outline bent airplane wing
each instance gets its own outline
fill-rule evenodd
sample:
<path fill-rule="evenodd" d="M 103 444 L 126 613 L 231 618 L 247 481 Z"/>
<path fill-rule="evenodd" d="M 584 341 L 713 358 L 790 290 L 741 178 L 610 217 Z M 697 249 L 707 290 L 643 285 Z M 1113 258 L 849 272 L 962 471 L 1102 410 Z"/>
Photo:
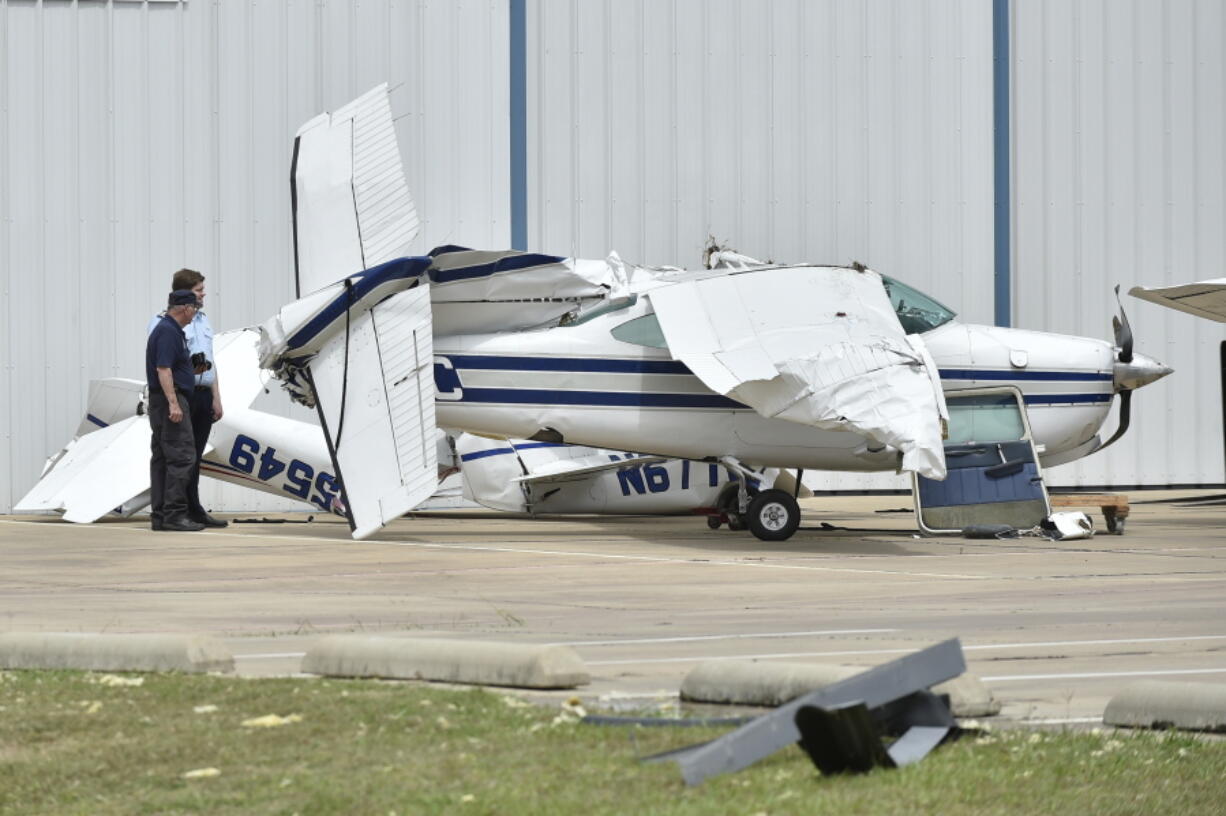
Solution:
<path fill-rule="evenodd" d="M 711 389 L 754 408 L 761 415 L 833 430 L 849 430 L 900 450 L 903 468 L 938 480 L 945 476 L 941 424 L 947 415 L 936 367 L 919 338 L 906 335 L 876 272 L 842 267 L 773 267 L 680 281 L 647 291 L 672 357 L 682 362 Z"/>
<path fill-rule="evenodd" d="M 76 438 L 52 461 L 40 480 L 15 506 L 15 511 L 64 510 L 64 520 L 88 524 L 149 489 L 149 458 L 151 427 L 145 415 L 131 417 Z"/>
<path fill-rule="evenodd" d="M 1140 299 L 1210 320 L 1226 323 L 1226 278 L 1220 278 L 1166 287 L 1149 287 L 1135 286 L 1129 290 L 1129 294 Z"/>

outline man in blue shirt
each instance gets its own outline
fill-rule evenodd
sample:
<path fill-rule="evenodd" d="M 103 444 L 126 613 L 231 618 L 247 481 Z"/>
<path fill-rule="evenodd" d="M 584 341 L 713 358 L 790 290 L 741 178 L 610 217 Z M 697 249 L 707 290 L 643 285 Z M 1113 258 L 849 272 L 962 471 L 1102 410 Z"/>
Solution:
<path fill-rule="evenodd" d="M 197 312 L 199 304 L 191 290 L 176 290 L 170 294 L 167 310 L 149 334 L 146 350 L 146 373 L 149 392 L 148 414 L 152 431 L 150 472 L 152 507 L 152 526 L 154 530 L 196 531 L 205 526 L 188 518 L 187 486 L 196 462 L 188 396 L 194 387 L 194 375 L 183 329 Z"/>
<path fill-rule="evenodd" d="M 199 496 L 200 462 L 214 423 L 222 418 L 223 412 L 217 370 L 214 362 L 213 343 L 213 330 L 203 309 L 205 292 L 204 275 L 193 269 L 183 268 L 174 273 L 172 280 L 172 290 L 190 290 L 195 294 L 199 307 L 191 320 L 183 329 L 189 352 L 197 362 L 203 358 L 203 363 L 193 365 L 195 374 L 194 385 L 188 396 L 197 461 L 187 485 L 188 518 L 209 527 L 226 527 L 228 522 L 214 518 L 204 509 Z M 154 317 L 149 325 L 149 332 L 153 331 L 160 319 L 160 315 Z"/>

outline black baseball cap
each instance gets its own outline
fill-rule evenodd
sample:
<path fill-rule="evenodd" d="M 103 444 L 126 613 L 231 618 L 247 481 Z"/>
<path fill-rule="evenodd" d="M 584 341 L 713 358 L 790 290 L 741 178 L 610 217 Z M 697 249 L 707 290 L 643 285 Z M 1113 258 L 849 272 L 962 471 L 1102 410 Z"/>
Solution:
<path fill-rule="evenodd" d="M 200 304 L 194 292 L 189 289 L 179 289 L 172 292 L 169 297 L 168 302 L 168 307 L 183 305 L 192 305 L 199 308 Z"/>

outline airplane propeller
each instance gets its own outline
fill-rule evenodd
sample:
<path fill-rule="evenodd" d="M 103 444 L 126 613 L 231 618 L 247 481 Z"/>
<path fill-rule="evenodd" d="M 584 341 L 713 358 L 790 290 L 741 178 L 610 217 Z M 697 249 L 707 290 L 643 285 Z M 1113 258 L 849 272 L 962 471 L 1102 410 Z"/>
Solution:
<path fill-rule="evenodd" d="M 1114 289 L 1120 315 L 1112 317 L 1115 344 L 1118 350 L 1113 368 L 1114 386 L 1120 397 L 1119 426 L 1113 435 L 1095 450 L 1103 450 L 1124 435 L 1129 426 L 1131 415 L 1131 402 L 1133 390 L 1171 373 L 1172 369 L 1144 355 L 1133 355 L 1134 337 L 1126 314 L 1119 296 L 1119 284 Z"/>
<path fill-rule="evenodd" d="M 1114 290 L 1119 310 L 1119 316 L 1113 316 L 1112 321 L 1116 346 L 1120 349 L 1117 360 L 1123 363 L 1131 363 L 1133 359 L 1133 335 L 1119 295 L 1120 287 L 1117 283 Z"/>

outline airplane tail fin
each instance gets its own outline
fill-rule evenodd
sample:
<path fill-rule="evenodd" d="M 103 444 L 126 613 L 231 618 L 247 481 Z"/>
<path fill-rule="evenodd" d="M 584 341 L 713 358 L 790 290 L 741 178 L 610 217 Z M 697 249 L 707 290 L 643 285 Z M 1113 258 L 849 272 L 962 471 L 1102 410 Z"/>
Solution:
<path fill-rule="evenodd" d="M 86 412 L 73 437 L 77 438 L 130 417 L 144 414 L 146 384 L 142 381 L 123 378 L 104 378 L 90 381 Z"/>
<path fill-rule="evenodd" d="M 322 113 L 301 126 L 296 136 L 291 171 L 291 184 L 298 297 L 315 291 L 337 280 L 339 275 L 353 270 L 366 269 L 407 254 L 407 248 L 418 233 L 420 224 L 404 174 L 385 82 L 330 114 Z"/>

